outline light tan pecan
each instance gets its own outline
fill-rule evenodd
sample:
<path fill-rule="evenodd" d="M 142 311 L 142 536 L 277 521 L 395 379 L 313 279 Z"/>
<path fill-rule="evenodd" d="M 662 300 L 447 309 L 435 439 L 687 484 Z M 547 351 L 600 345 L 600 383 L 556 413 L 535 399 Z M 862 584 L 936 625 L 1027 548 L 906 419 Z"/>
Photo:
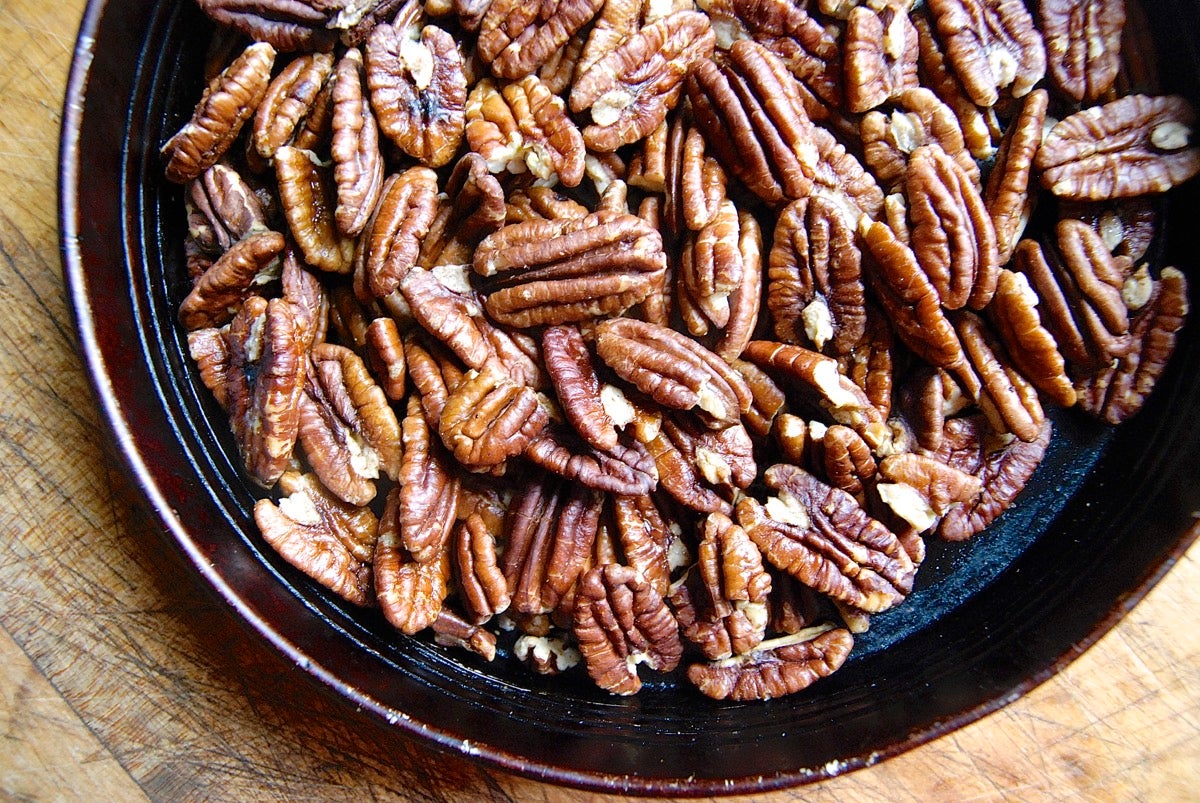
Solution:
<path fill-rule="evenodd" d="M 620 495 L 638 495 L 648 493 L 655 487 L 658 479 L 653 459 L 640 444 L 622 439 L 614 448 L 604 451 L 595 450 L 586 444 L 572 431 L 550 424 L 527 447 L 525 455 L 532 462 L 546 470 L 594 489 Z"/>
<path fill-rule="evenodd" d="M 516 327 L 577 322 L 605 315 L 618 314 L 646 298 L 653 291 L 666 264 L 660 234 L 637 216 L 602 210 L 579 218 L 529 221 L 508 225 L 483 239 L 476 251 L 473 264 L 475 272 L 484 278 L 485 307 L 497 322 Z"/>
<path fill-rule="evenodd" d="M 511 599 L 506 580 L 500 568 L 495 538 L 480 514 L 473 513 L 463 521 L 459 523 L 455 531 L 452 544 L 455 572 L 461 599 L 471 621 L 476 624 L 481 624 L 508 609 Z"/>
<path fill-rule="evenodd" d="M 549 417 L 532 389 L 512 381 L 498 366 L 489 365 L 482 371 L 468 371 L 455 389 L 450 393 L 442 410 L 438 428 L 443 442 L 459 464 L 471 471 L 489 471 L 501 467 L 509 457 L 522 453 L 531 441 L 548 423 Z"/>
<path fill-rule="evenodd" d="M 452 574 L 451 554 L 449 548 L 441 548 L 424 561 L 415 560 L 405 546 L 402 532 L 400 495 L 403 486 L 396 486 L 389 492 L 384 512 L 380 520 L 379 533 L 373 562 L 376 599 L 387 621 L 405 635 L 412 635 L 430 626 L 437 620 L 449 591 Z"/>
<path fill-rule="evenodd" d="M 589 445 L 602 451 L 614 448 L 618 441 L 617 423 L 625 424 L 631 420 L 633 411 L 619 389 L 610 385 L 602 386 L 597 376 L 587 344 L 576 327 L 569 325 L 547 327 L 542 337 L 542 350 L 547 370 L 566 419 Z"/>
<path fill-rule="evenodd" d="M 311 361 L 299 407 L 299 440 L 312 467 L 324 485 L 340 498 L 352 504 L 366 505 L 376 496 L 375 481 L 381 473 L 394 480 L 398 477 L 401 464 L 400 427 L 384 393 L 375 383 L 360 357 L 345 347 L 328 343 L 313 345 L 310 353 Z"/>
<path fill-rule="evenodd" d="M 979 386 L 978 379 L 968 364 L 957 336 L 942 310 L 937 291 L 922 271 L 912 250 L 898 239 L 887 225 L 875 221 L 860 232 L 871 258 L 872 270 L 867 272 L 870 283 L 901 341 L 925 360 L 957 377 L 971 396 L 977 395 Z"/>
<path fill-rule="evenodd" d="M 875 491 L 883 502 L 896 514 L 919 532 L 929 531 L 951 508 L 969 503 L 977 497 L 982 487 L 979 478 L 926 455 L 909 453 L 884 457 L 879 466 L 880 481 L 875 487 Z"/>
<path fill-rule="evenodd" d="M 895 110 L 889 115 L 881 111 L 872 111 L 863 116 L 860 127 L 865 162 L 878 180 L 885 185 L 901 184 L 907 171 L 909 155 L 921 145 L 936 143 L 959 165 L 974 184 L 978 185 L 980 180 L 979 168 L 967 147 L 960 124 L 952 109 L 940 100 L 935 93 L 924 87 L 904 89 L 892 99 Z"/>
<path fill-rule="evenodd" d="M 544 635 L 538 636 L 526 634 L 519 637 L 513 645 L 513 654 L 534 672 L 543 675 L 557 675 L 579 664 L 582 658 L 577 649 L 570 645 L 564 637 Z"/>
<path fill-rule="evenodd" d="M 811 344 L 817 351 L 846 354 L 862 340 L 866 324 L 865 292 L 862 281 L 861 253 L 856 243 L 854 230 L 834 203 L 820 196 L 795 200 L 781 211 L 776 224 L 773 245 L 768 257 L 767 305 L 772 314 L 775 336 L 786 343 Z"/>
<path fill-rule="evenodd" d="M 266 210 L 261 200 L 239 173 L 227 165 L 219 163 L 209 168 L 188 184 L 188 235 L 206 254 L 218 257 L 237 242 L 254 233 L 269 230 Z"/>
<path fill-rule="evenodd" d="M 289 563 L 346 600 L 362 607 L 374 604 L 373 561 L 377 537 L 378 520 L 370 508 L 346 503 L 329 492 L 313 474 L 285 471 L 279 478 L 278 487 L 283 495 L 277 504 L 269 499 L 259 499 L 254 508 L 255 521 L 264 539 Z"/>
<path fill-rule="evenodd" d="M 688 679 L 706 696 L 719 700 L 731 699 L 738 701 L 767 700 L 799 692 L 821 678 L 827 677 L 843 665 L 853 646 L 853 637 L 848 630 L 827 625 L 821 625 L 799 631 L 793 635 L 763 642 L 752 652 L 711 663 L 698 663 L 690 665 L 687 670 Z"/>
<path fill-rule="evenodd" d="M 989 214 L 975 185 L 954 161 L 937 144 L 923 145 L 912 152 L 908 167 L 906 184 L 910 225 L 910 244 L 920 266 L 937 291 L 941 304 L 948 309 L 957 309 L 967 306 L 977 310 L 986 306 L 995 291 L 999 265 L 995 231 Z"/>
<path fill-rule="evenodd" d="M 1121 66 L 1121 34 L 1126 22 L 1125 0 L 1101 0 L 1097 2 L 1081 2 L 1077 0 L 1039 0 L 1037 11 L 1045 42 L 1051 78 L 1056 86 L 1077 102 L 1099 100 L 1112 88 Z"/>
<path fill-rule="evenodd" d="M 1048 104 L 1048 94 L 1039 88 L 1025 97 L 1018 114 L 1010 124 L 996 157 L 996 163 L 989 175 L 983 198 L 996 232 L 999 261 L 1002 265 L 1008 263 L 1032 213 L 1036 196 L 1030 193 L 1030 182 L 1033 162 L 1042 140 Z"/>
<path fill-rule="evenodd" d="M 1002 448 L 987 450 L 987 444 L 992 434 L 982 417 L 953 418 L 947 422 L 942 444 L 933 457 L 979 478 L 982 490 L 972 502 L 949 510 L 938 525 L 937 532 L 942 539 L 953 541 L 964 540 L 981 531 L 1010 506 L 1042 460 L 1051 437 L 1052 427 L 1049 418 L 1044 422 L 1038 437 L 1030 443 L 1015 439 Z"/>
<path fill-rule="evenodd" d="M 1141 409 L 1155 384 L 1163 372 L 1174 349 L 1178 332 L 1184 325 L 1188 310 L 1186 275 L 1174 267 L 1162 268 L 1160 279 L 1155 281 L 1151 297 L 1134 318 L 1131 325 L 1131 337 L 1135 345 L 1129 353 L 1082 382 L 1079 388 L 1081 406 L 1094 415 L 1114 424 L 1127 420 Z"/>
<path fill-rule="evenodd" d="M 904 91 L 918 87 L 917 65 L 919 50 L 916 30 L 910 20 L 906 9 L 898 3 L 881 3 L 877 7 L 855 6 L 848 15 L 843 44 L 846 104 L 851 113 L 861 113 L 876 108 Z"/>
<path fill-rule="evenodd" d="M 162 156 L 166 160 L 165 175 L 169 181 L 183 183 L 195 178 L 218 161 L 234 142 L 246 121 L 252 116 L 266 94 L 276 53 L 275 48 L 264 42 L 256 42 L 248 47 L 219 75 L 209 83 L 196 106 L 190 120 L 162 146 Z"/>
<path fill-rule="evenodd" d="M 715 39 L 707 15 L 690 10 L 680 10 L 648 24 L 594 64 L 577 73 L 570 95 L 571 110 L 576 113 L 590 112 L 591 122 L 583 131 L 584 140 L 589 148 L 599 151 L 614 151 L 619 147 L 642 139 L 662 123 L 680 95 L 683 79 L 695 62 L 708 59 L 714 51 Z"/>
<path fill-rule="evenodd" d="M 641 574 L 661 595 L 666 596 L 670 585 L 670 574 L 680 553 L 686 552 L 679 526 L 672 518 L 665 517 L 651 495 L 636 496 L 613 496 L 612 501 L 613 517 L 625 562 Z"/>
<path fill-rule="evenodd" d="M 1129 270 L 1128 259 L 1112 257 L 1098 233 L 1080 220 L 1062 220 L 1056 227 L 1056 249 L 1045 251 L 1035 241 L 1025 240 L 1018 245 L 1014 264 L 1026 277 L 1040 300 L 1039 310 L 1042 323 L 1053 335 L 1060 351 L 1072 368 L 1084 372 L 1100 367 L 1130 351 L 1128 311 L 1121 294 Z"/>
<path fill-rule="evenodd" d="M 446 553 L 455 520 L 462 483 L 449 458 L 444 452 L 426 422 L 418 399 L 410 397 L 401 428 L 403 454 L 395 497 L 396 510 L 394 516 L 402 547 L 419 564 L 435 560 Z"/>
<path fill-rule="evenodd" d="M 292 144 L 298 130 L 302 130 L 309 115 L 316 113 L 317 101 L 334 70 L 334 57 L 328 53 L 311 53 L 297 56 L 273 79 L 255 113 L 252 138 L 255 150 L 264 159 L 271 159 L 279 147 Z"/>
<path fill-rule="evenodd" d="M 201 275 L 179 306 L 180 323 L 189 330 L 220 326 L 232 319 L 245 299 L 261 290 L 263 285 L 275 279 L 280 273 L 280 257 L 285 245 L 284 236 L 276 232 L 264 232 L 250 235 L 234 244 Z"/>
<path fill-rule="evenodd" d="M 229 324 L 226 336 L 228 362 L 225 397 L 232 430 L 248 474 L 253 481 L 269 489 L 289 465 L 298 432 L 299 401 L 305 384 L 307 360 L 297 341 L 295 311 L 290 303 L 282 299 L 266 300 L 259 296 L 250 296 Z"/>
<path fill-rule="evenodd" d="M 841 53 L 836 31 L 823 25 L 799 6 L 783 0 L 705 0 L 698 5 L 712 18 L 718 47 L 725 50 L 741 39 L 752 39 L 766 46 L 778 56 L 802 85 L 801 96 L 812 119 L 823 119 L 828 113 L 827 109 L 840 107 L 842 99 Z"/>
<path fill-rule="evenodd" d="M 337 41 L 337 31 L 329 27 L 334 19 L 350 9 L 349 4 L 341 2 L 325 2 L 319 0 L 217 0 L 200 0 L 199 7 L 215 21 L 233 28 L 258 42 L 268 43 L 282 52 L 295 51 L 330 50 Z"/>
<path fill-rule="evenodd" d="M 1003 90 L 1015 98 L 1023 97 L 1043 78 L 1046 70 L 1046 54 L 1042 38 L 1023 0 L 929 0 L 928 5 L 940 36 L 945 43 L 947 58 L 970 98 L 980 106 L 995 107 Z"/>
<path fill-rule="evenodd" d="M 708 660 L 718 660 L 747 653 L 756 648 L 763 639 L 769 618 L 768 599 L 771 589 L 771 577 L 764 568 L 761 553 L 742 529 L 721 512 L 706 516 L 696 564 L 674 585 L 668 598 L 684 637 L 698 646 Z"/>
<path fill-rule="evenodd" d="M 381 198 L 363 235 L 355 261 L 355 283 L 366 290 L 369 297 L 382 298 L 394 292 L 399 286 L 401 281 L 416 264 L 420 253 L 422 240 L 431 228 L 437 208 L 437 175 L 429 168 L 417 166 L 388 177 L 382 188 Z"/>
<path fill-rule="evenodd" d="M 477 43 L 478 54 L 496 76 L 513 80 L 519 79 L 535 71 L 592 19 L 603 4 L 603 0 L 570 0 L 566 3 L 555 0 L 541 0 L 533 3 L 520 0 L 493 0 L 482 17 Z"/>
<path fill-rule="evenodd" d="M 1164 192 L 1200 173 L 1200 148 L 1191 146 L 1195 113 L 1186 99 L 1179 96 L 1152 97 L 1143 95 L 1132 95 L 1075 113 L 1056 124 L 1047 134 L 1036 156 L 1035 165 L 1042 173 L 1042 186 L 1061 198 L 1077 200 L 1104 200 Z"/>
<path fill-rule="evenodd" d="M 276 150 L 274 159 L 278 189 L 283 209 L 290 231 L 307 264 L 330 273 L 348 273 L 353 269 L 354 241 L 337 230 L 334 215 L 336 207 L 336 186 L 330 168 L 326 167 L 312 151 L 284 145 Z"/>
<path fill-rule="evenodd" d="M 575 36 L 555 51 L 553 55 L 540 66 L 536 74 L 546 87 L 553 93 L 560 96 L 564 95 L 569 88 L 577 69 L 584 45 L 582 37 Z"/>
<path fill-rule="evenodd" d="M 680 10 L 693 8 L 692 4 L 678 0 L 666 0 L 662 3 L 649 0 L 613 0 L 604 3 L 588 33 L 579 57 L 575 75 L 581 76 L 610 53 L 626 42 L 642 28 Z"/>
<path fill-rule="evenodd" d="M 867 515 L 851 495 L 827 485 L 798 467 L 779 463 L 767 469 L 763 476 L 766 485 L 777 493 L 764 505 L 750 497 L 743 499 L 737 506 L 738 522 L 774 565 L 792 574 L 803 583 L 842 602 L 873 614 L 888 609 L 902 601 L 911 591 L 916 568 L 896 536 L 881 523 Z"/>
<path fill-rule="evenodd" d="M 615 564 L 593 567 L 581 579 L 574 611 L 573 629 L 589 675 L 598 686 L 614 694 L 627 695 L 636 693 L 642 686 L 636 667 L 643 663 L 660 672 L 668 672 L 676 668 L 682 656 L 682 647 L 677 624 L 661 595 L 632 568 Z"/>
<path fill-rule="evenodd" d="M 742 415 L 742 422 L 753 435 L 764 438 L 770 433 L 776 417 L 783 411 L 786 401 L 784 393 L 765 371 L 752 363 L 739 358 L 731 361 L 731 366 L 742 375 L 751 393 L 752 401 L 750 409 Z"/>
<path fill-rule="evenodd" d="M 736 422 L 742 413 L 749 409 L 752 397 L 744 379 L 718 356 L 684 335 L 667 328 L 628 318 L 616 318 L 603 321 L 597 326 L 597 354 L 615 373 L 665 407 L 680 410 L 694 410 L 713 426 L 723 427 Z"/>
<path fill-rule="evenodd" d="M 983 160 L 991 158 L 995 152 L 993 137 L 997 136 L 994 111 L 974 105 L 948 63 L 946 55 L 934 31 L 934 25 L 926 15 L 913 16 L 913 23 L 917 30 L 923 84 L 933 91 L 952 110 L 959 121 L 965 143 L 974 157 Z"/>
<path fill-rule="evenodd" d="M 436 26 L 421 26 L 418 18 L 398 16 L 393 24 L 383 23 L 374 27 L 365 44 L 366 70 L 371 102 L 382 130 L 402 151 L 429 167 L 438 167 L 449 162 L 456 153 L 464 131 L 467 85 L 461 56 L 451 35 Z"/>
<path fill-rule="evenodd" d="M 530 174 L 548 185 L 559 183 L 569 187 L 577 186 L 583 178 L 585 169 L 585 149 L 582 135 L 567 112 L 565 103 L 535 75 L 498 87 L 490 78 L 484 78 L 471 89 L 466 108 L 466 137 L 471 150 L 483 157 L 492 173 Z"/>
<path fill-rule="evenodd" d="M 1032 289 L 1026 276 L 1006 269 L 1001 271 L 996 295 L 987 311 L 1013 364 L 1039 390 L 1059 406 L 1070 407 L 1076 403 L 1076 393 L 1054 336 L 1042 324 L 1037 307 L 1039 299 Z"/>
<path fill-rule="evenodd" d="M 334 104 L 331 152 L 334 163 L 334 176 L 337 186 L 337 207 L 334 213 L 339 232 L 354 238 L 364 229 L 382 193 L 384 177 L 384 162 L 379 143 L 379 131 L 369 100 L 363 90 L 365 77 L 361 53 L 357 48 L 350 50 L 338 61 L 332 94 Z"/>

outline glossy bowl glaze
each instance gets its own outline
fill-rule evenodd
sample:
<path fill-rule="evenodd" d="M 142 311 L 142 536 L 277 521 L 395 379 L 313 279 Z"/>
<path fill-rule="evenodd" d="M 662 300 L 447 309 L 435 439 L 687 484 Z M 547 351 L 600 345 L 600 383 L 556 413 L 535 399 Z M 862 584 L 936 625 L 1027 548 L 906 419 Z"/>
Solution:
<path fill-rule="evenodd" d="M 1016 506 L 985 533 L 963 545 L 932 545 L 913 596 L 897 609 L 876 617 L 842 670 L 799 695 L 760 704 L 715 703 L 668 677 L 629 700 L 610 697 L 579 676 L 545 680 L 502 658 L 491 664 L 393 631 L 378 614 L 346 607 L 283 563 L 260 539 L 250 515 L 257 491 L 241 477 L 226 423 L 193 370 L 174 311 L 187 289 L 182 250 L 184 223 L 180 189 L 163 181 L 157 147 L 188 117 L 201 89 L 200 65 L 212 27 L 187 0 L 92 0 L 83 21 L 65 104 L 61 151 L 61 228 L 63 257 L 82 353 L 110 429 L 134 479 L 174 543 L 245 622 L 318 680 L 405 734 L 533 778 L 608 792 L 698 795 L 758 791 L 803 783 L 875 763 L 978 718 L 1042 682 L 1101 636 L 1140 598 L 1196 536 L 1193 514 L 1200 505 L 1200 325 L 1184 330 L 1175 358 L 1143 413 L 1115 431 L 1070 412 L 1056 416 L 1056 437 L 1046 459 Z M 1174 54 L 1165 87 L 1198 99 L 1200 20 L 1193 3 L 1160 2 L 1152 8 L 1160 50 Z M 1193 186 L 1177 196 L 1169 215 L 1174 241 L 1161 244 L 1165 258 L 1189 270 L 1197 287 L 1194 219 L 1200 196 Z"/>

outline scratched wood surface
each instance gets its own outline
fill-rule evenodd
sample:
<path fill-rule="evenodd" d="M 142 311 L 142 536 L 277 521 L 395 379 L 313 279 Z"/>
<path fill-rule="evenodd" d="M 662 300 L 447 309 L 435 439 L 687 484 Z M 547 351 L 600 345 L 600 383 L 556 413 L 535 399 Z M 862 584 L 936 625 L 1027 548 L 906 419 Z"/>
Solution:
<path fill-rule="evenodd" d="M 0 0 L 0 310 L 0 727 L 0 798 L 15 800 L 258 800 L 420 799 L 425 800 L 575 800 L 584 796 L 478 767 L 392 736 L 339 701 L 316 693 L 307 678 L 241 630 L 161 538 L 103 442 L 99 417 L 77 358 L 57 254 L 55 176 L 60 103 L 83 0 Z M 988 718 L 891 761 L 822 784 L 758 799 L 815 801 L 1016 799 L 1165 800 L 1193 798 L 1200 783 L 1200 628 L 1200 550 L 1197 545 L 1115 631 L 1056 678 Z"/>

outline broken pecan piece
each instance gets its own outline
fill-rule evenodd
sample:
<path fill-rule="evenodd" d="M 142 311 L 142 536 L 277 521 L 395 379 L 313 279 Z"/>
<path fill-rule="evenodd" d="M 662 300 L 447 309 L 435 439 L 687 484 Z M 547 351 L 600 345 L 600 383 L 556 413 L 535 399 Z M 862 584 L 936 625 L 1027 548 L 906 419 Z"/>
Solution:
<path fill-rule="evenodd" d="M 669 672 L 677 666 L 682 656 L 682 647 L 677 624 L 661 595 L 632 568 L 615 564 L 592 567 L 581 579 L 574 609 L 574 631 L 590 677 L 602 688 L 615 694 L 628 695 L 636 693 L 643 685 L 635 667 L 643 662 L 656 671 Z"/>
<path fill-rule="evenodd" d="M 825 624 L 800 631 L 790 636 L 763 642 L 752 652 L 711 663 L 698 663 L 688 666 L 687 677 L 705 696 L 719 700 L 730 699 L 738 701 L 767 700 L 798 692 L 840 668 L 853 648 L 853 637 L 849 630 Z"/>
<path fill-rule="evenodd" d="M 1164 192 L 1200 173 L 1200 147 L 1193 147 L 1192 127 L 1195 122 L 1195 112 L 1184 98 L 1177 96 L 1152 97 L 1132 94 L 1106 104 L 1085 109 L 1058 122 L 1047 134 L 1036 156 L 1035 165 L 1042 172 L 1041 185 L 1061 198 L 1076 200 L 1104 200 Z"/>
<path fill-rule="evenodd" d="M 909 453 L 889 456 L 881 461 L 879 468 L 880 478 L 885 481 L 877 484 L 874 489 L 881 499 L 896 514 L 919 532 L 930 530 L 954 506 L 971 503 L 981 491 L 980 478 L 925 455 Z"/>

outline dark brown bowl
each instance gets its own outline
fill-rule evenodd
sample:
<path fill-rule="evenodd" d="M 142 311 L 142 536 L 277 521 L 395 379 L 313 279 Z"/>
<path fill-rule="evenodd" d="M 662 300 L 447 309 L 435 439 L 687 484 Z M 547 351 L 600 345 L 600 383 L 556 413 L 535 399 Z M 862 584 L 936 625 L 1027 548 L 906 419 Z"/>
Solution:
<path fill-rule="evenodd" d="M 173 540 L 199 572 L 251 627 L 325 685 L 396 728 L 445 748 L 537 779 L 609 792 L 695 795 L 759 791 L 812 781 L 875 763 L 974 720 L 1032 689 L 1092 644 L 1131 608 L 1195 538 L 1194 515 L 1200 505 L 1200 326 L 1184 330 L 1175 358 L 1143 413 L 1115 431 L 1070 412 L 1057 416 L 1055 439 L 1043 465 L 1014 508 L 983 534 L 963 545 L 932 547 L 913 596 L 898 609 L 875 618 L 842 671 L 798 695 L 761 704 L 716 704 L 668 678 L 632 699 L 611 698 L 578 677 L 543 680 L 502 659 L 490 664 L 393 631 L 376 613 L 350 609 L 299 575 L 264 546 L 249 514 L 257 493 L 241 476 L 225 422 L 196 376 L 174 313 L 185 288 L 181 191 L 162 180 L 157 146 L 184 121 L 200 92 L 199 65 L 211 28 L 192 3 L 181 0 L 92 0 L 83 20 L 66 97 L 61 146 L 60 214 L 63 256 L 81 347 L 96 393 L 130 473 Z M 1173 54 L 1164 87 L 1198 100 L 1200 21 L 1194 2 L 1150 3 L 1161 52 Z M 1175 197 L 1166 257 L 1194 273 L 1198 192 L 1193 186 Z"/>

